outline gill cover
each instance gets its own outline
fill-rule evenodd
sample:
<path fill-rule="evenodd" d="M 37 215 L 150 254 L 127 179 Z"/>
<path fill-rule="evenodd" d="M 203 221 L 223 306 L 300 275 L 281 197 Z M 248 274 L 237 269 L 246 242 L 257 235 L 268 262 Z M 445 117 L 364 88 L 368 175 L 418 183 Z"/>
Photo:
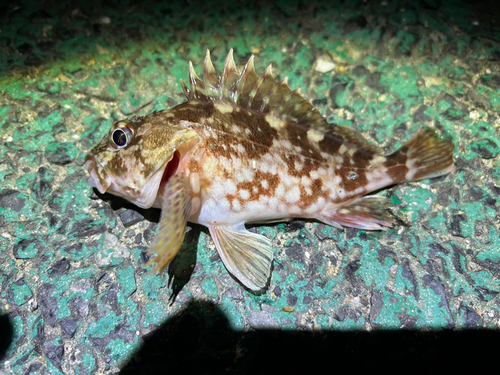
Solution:
<path fill-rule="evenodd" d="M 90 175 L 89 184 L 98 189 L 101 193 L 108 192 L 114 195 L 122 197 L 142 208 L 149 208 L 155 203 L 160 185 L 165 171 L 169 162 L 173 159 L 175 152 L 198 136 L 194 130 L 188 128 L 189 124 L 172 123 L 164 111 L 154 113 L 146 117 L 134 120 L 122 121 L 115 123 L 108 133 L 97 146 L 93 148 L 86 158 L 86 167 Z M 169 170 L 170 174 L 176 173 Z"/>

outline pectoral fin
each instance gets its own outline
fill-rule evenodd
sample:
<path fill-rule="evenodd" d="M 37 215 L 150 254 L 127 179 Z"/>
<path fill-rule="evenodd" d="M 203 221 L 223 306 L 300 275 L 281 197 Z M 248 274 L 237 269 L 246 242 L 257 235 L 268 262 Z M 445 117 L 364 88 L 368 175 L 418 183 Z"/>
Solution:
<path fill-rule="evenodd" d="M 176 255 L 182 244 L 184 239 L 188 216 L 190 212 L 190 206 L 191 196 L 189 182 L 188 178 L 183 174 L 177 174 L 171 177 L 164 189 L 162 207 L 161 217 L 154 244 L 149 250 L 149 254 L 153 254 L 157 255 L 146 264 L 157 263 L 152 272 L 161 271 L 166 267 Z"/>
<path fill-rule="evenodd" d="M 214 241 L 225 266 L 239 281 L 251 290 L 260 290 L 265 286 L 269 277 L 271 264 L 273 257 L 273 252 L 270 240 L 264 236 L 247 231 L 242 223 L 235 226 L 213 226 L 209 227 L 210 233 Z"/>

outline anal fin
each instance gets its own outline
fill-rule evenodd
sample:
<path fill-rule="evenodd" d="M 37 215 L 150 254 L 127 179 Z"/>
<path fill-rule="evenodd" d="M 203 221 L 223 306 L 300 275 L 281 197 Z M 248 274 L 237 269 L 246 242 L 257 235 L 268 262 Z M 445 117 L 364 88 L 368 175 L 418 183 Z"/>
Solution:
<path fill-rule="evenodd" d="M 389 201 L 387 198 L 378 196 L 364 196 L 340 206 L 333 208 L 327 208 L 321 212 L 317 219 L 327 224 L 337 227 L 342 226 L 351 227 L 368 230 L 384 230 L 394 225 L 394 220 L 386 210 L 389 205 Z"/>
<path fill-rule="evenodd" d="M 270 270 L 273 257 L 273 252 L 270 240 L 264 236 L 247 231 L 242 223 L 234 226 L 210 226 L 209 230 L 225 266 L 229 271 L 233 275 L 243 284 L 251 290 L 261 290 L 266 284 L 270 274 Z"/>
<path fill-rule="evenodd" d="M 158 229 L 153 246 L 148 251 L 149 254 L 153 254 L 157 255 L 146 264 L 146 267 L 155 262 L 156 264 L 152 272 L 161 271 L 170 263 L 177 253 L 183 243 L 187 221 L 190 212 L 191 204 L 191 196 L 188 178 L 183 174 L 177 174 L 171 177 L 164 189 L 162 207 L 161 217 Z"/>

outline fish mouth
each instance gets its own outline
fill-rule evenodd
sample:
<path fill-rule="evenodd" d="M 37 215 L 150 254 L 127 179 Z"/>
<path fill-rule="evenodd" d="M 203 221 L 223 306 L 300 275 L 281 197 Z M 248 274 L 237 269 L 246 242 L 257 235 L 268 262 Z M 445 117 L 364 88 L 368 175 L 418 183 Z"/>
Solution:
<path fill-rule="evenodd" d="M 97 173 L 97 167 L 101 165 L 95 160 L 94 155 L 88 154 L 85 159 L 85 166 L 90 176 L 87 181 L 90 186 L 96 188 L 103 195 L 108 189 L 110 185 L 108 176 L 105 171 L 102 167 L 99 168 L 101 176 Z M 100 177 L 103 176 L 103 178 Z"/>
<path fill-rule="evenodd" d="M 167 184 L 169 180 L 177 171 L 180 161 L 180 155 L 178 150 L 176 150 L 173 155 L 171 159 L 166 163 L 163 169 L 162 177 L 159 184 L 157 192 L 157 197 L 161 197 L 166 184 Z"/>
<path fill-rule="evenodd" d="M 85 159 L 85 166 L 89 174 L 88 183 L 91 187 L 95 188 L 102 194 L 109 192 L 113 194 L 124 198 L 142 208 L 148 208 L 152 206 L 157 207 L 161 207 L 161 201 L 166 185 L 171 177 L 177 172 L 180 160 L 180 155 L 178 151 L 175 151 L 167 162 L 165 162 L 142 188 L 139 194 L 132 194 L 129 190 L 127 195 L 122 191 L 114 186 L 111 179 L 102 166 L 95 158 L 92 154 L 88 154 Z"/>

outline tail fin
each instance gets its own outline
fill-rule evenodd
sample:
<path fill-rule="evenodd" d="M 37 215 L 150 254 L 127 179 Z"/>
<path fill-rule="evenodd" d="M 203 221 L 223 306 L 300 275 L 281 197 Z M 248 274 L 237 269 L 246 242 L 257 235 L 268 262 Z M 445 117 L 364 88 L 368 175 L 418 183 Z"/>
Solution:
<path fill-rule="evenodd" d="M 435 177 L 446 174 L 454 170 L 453 161 L 453 156 L 454 144 L 449 141 L 443 140 L 437 136 L 435 132 L 428 128 L 421 128 L 417 133 L 398 150 L 387 157 L 387 166 L 397 175 L 396 180 L 405 181 L 415 181 L 423 179 Z"/>

